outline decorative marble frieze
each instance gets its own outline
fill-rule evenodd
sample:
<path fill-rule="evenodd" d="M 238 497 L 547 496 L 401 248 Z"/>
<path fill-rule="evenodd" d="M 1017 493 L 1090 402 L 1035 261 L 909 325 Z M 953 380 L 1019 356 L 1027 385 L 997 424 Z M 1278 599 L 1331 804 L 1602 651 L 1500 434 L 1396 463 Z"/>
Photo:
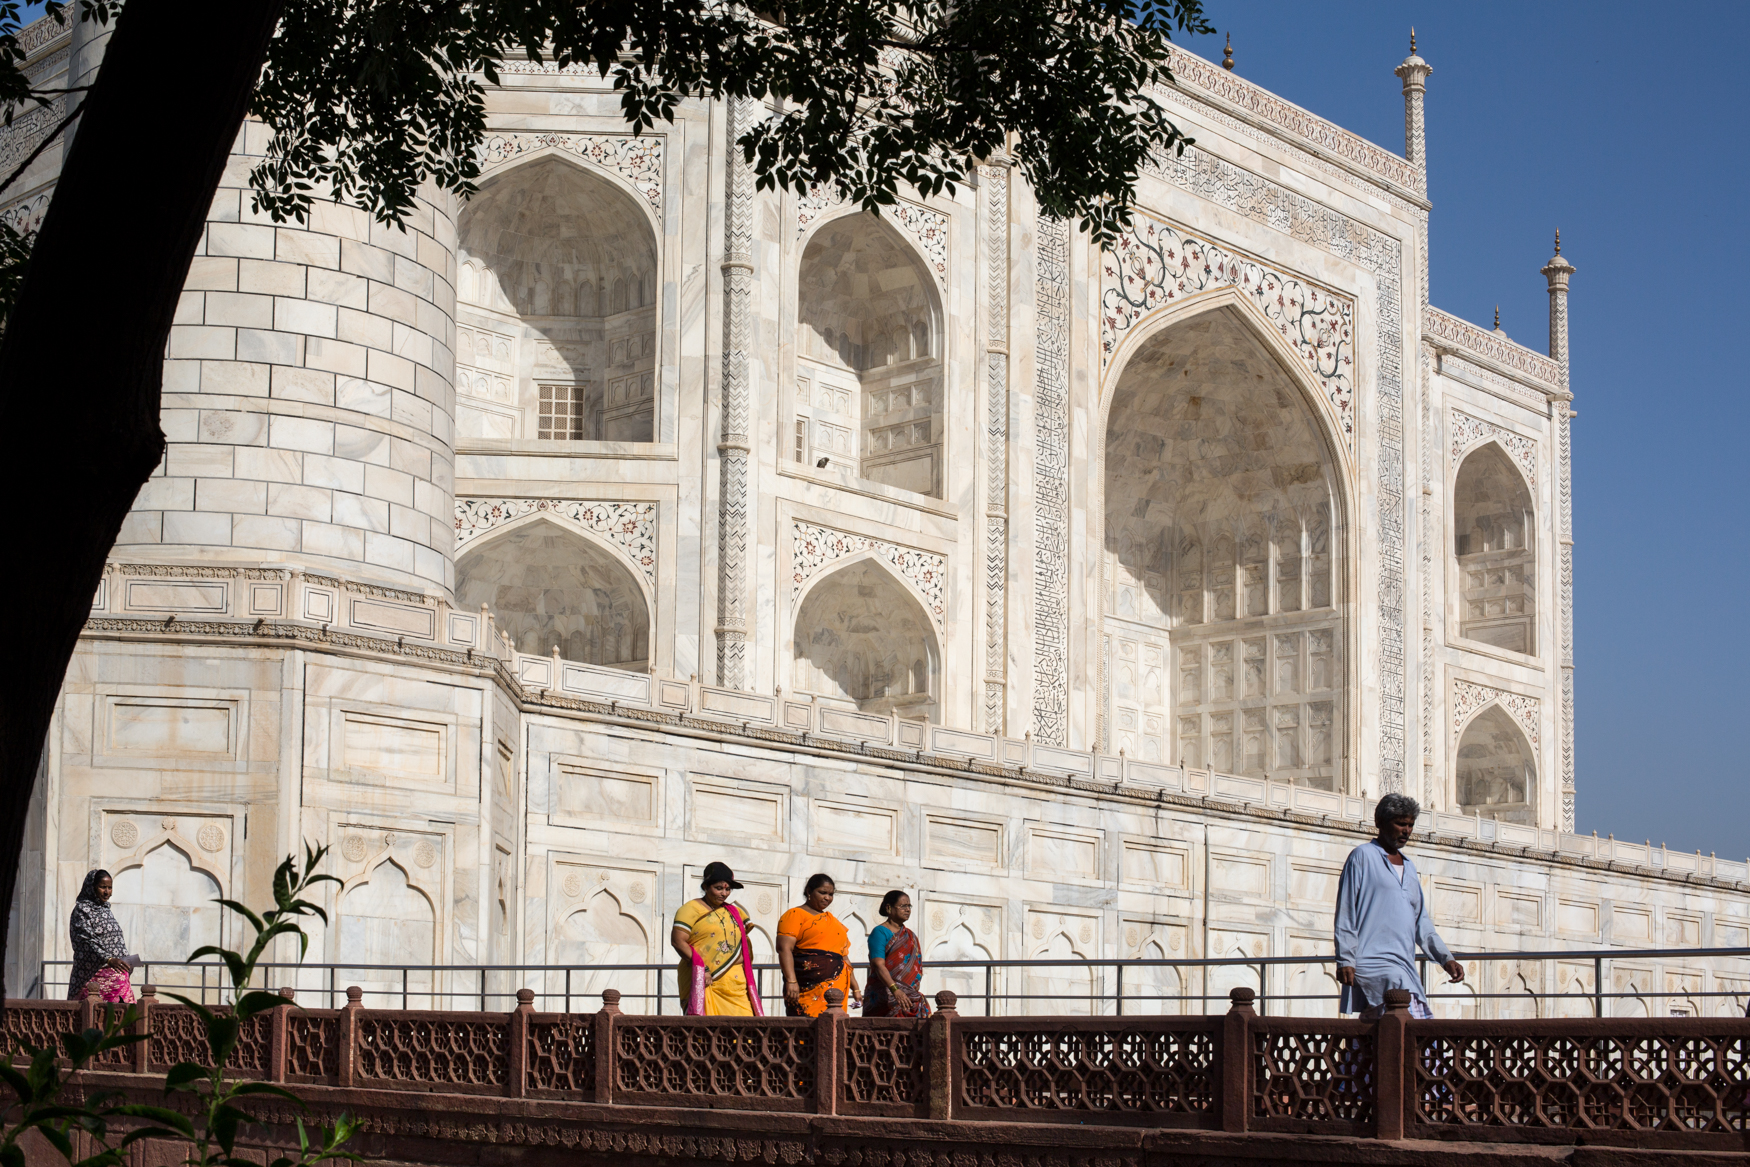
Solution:
<path fill-rule="evenodd" d="M 0 129 L 0 167 L 9 172 L 15 168 L 52 133 L 61 125 L 67 116 L 66 97 L 59 97 L 44 105 L 32 105 L 15 116 L 8 125 Z"/>
<path fill-rule="evenodd" d="M 1530 485 L 1535 488 L 1538 482 L 1537 465 L 1537 444 L 1534 440 L 1494 423 L 1454 408 L 1450 424 L 1449 445 L 1450 464 L 1455 468 L 1473 447 L 1486 440 L 1495 440 L 1523 470 Z"/>
<path fill-rule="evenodd" d="M 1035 307 L 1034 563 L 1034 668 L 1033 739 L 1057 747 L 1068 743 L 1069 525 L 1069 224 L 1041 217 L 1036 226 Z"/>
<path fill-rule="evenodd" d="M 945 214 L 901 200 L 881 210 L 881 216 L 899 227 L 919 248 L 932 274 L 940 285 L 946 286 L 947 278 L 948 218 Z M 828 212 L 843 205 L 844 201 L 826 187 L 818 184 L 796 200 L 796 229 L 798 236 Z"/>
<path fill-rule="evenodd" d="M 1561 392 L 1566 385 L 1560 364 L 1547 357 L 1494 333 L 1431 306 L 1423 312 L 1423 331 L 1444 347 L 1455 347 L 1525 376 L 1549 392 Z"/>
<path fill-rule="evenodd" d="M 1211 96 L 1269 125 L 1277 132 L 1335 156 L 1377 178 L 1421 195 L 1426 189 L 1426 177 L 1421 167 L 1289 102 L 1234 74 L 1177 48 L 1172 52 L 1170 68 L 1180 89 Z"/>
<path fill-rule="evenodd" d="M 459 498 L 455 502 L 456 551 L 494 529 L 525 516 L 543 514 L 557 517 L 601 537 L 618 549 L 652 587 L 656 586 L 657 504 L 653 502 L 584 501 L 559 499 Z"/>
<path fill-rule="evenodd" d="M 478 151 L 482 172 L 543 149 L 557 149 L 620 175 L 633 185 L 659 214 L 662 208 L 665 139 L 658 135 L 635 136 L 544 133 L 498 133 L 488 136 Z"/>
<path fill-rule="evenodd" d="M 1533 751 L 1539 750 L 1541 737 L 1541 703 L 1539 699 L 1468 681 L 1454 678 L 1450 705 L 1451 715 L 1451 726 L 1455 742 L 1474 715 L 1490 704 L 1497 703 L 1510 714 L 1525 733 Z"/>
<path fill-rule="evenodd" d="M 945 619 L 945 589 L 947 577 L 947 558 L 943 556 L 860 535 L 838 531 L 802 521 L 792 521 L 792 601 L 796 598 L 810 579 L 835 563 L 866 552 L 887 564 L 916 591 L 923 601 L 938 631 L 942 630 Z"/>
<path fill-rule="evenodd" d="M 1133 224 L 1102 257 L 1101 330 L 1103 371 L 1126 333 L 1153 312 L 1218 287 L 1234 287 L 1242 290 L 1291 346 L 1301 353 L 1335 410 L 1346 445 L 1354 444 L 1353 359 L 1354 304 L 1351 300 L 1265 266 L 1251 258 L 1193 236 L 1166 222 L 1139 215 Z"/>

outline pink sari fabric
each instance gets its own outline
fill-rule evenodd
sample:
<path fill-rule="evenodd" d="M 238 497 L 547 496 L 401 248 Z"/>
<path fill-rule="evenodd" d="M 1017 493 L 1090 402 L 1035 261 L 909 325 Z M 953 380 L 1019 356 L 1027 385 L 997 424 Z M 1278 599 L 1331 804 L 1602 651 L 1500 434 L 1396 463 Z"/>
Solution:
<path fill-rule="evenodd" d="M 741 932 L 741 965 L 747 988 L 747 998 L 754 1016 L 763 1016 L 763 1006 L 755 986 L 757 984 L 752 964 L 751 946 L 747 921 L 733 904 L 725 903 L 724 908 Z M 705 997 L 711 983 L 711 975 L 696 947 L 692 952 L 692 972 L 685 1012 L 687 1016 L 706 1016 Z"/>
<path fill-rule="evenodd" d="M 97 989 L 105 1003 L 131 1004 L 136 1000 L 129 975 L 113 968 L 104 967 L 91 977 L 76 995 L 76 999 L 82 999 L 89 994 L 92 989 Z"/>

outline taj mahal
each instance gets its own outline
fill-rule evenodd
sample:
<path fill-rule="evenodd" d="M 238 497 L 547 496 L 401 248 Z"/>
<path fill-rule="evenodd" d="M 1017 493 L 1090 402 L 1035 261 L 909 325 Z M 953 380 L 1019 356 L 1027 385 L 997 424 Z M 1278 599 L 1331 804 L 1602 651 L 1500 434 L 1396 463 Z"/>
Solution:
<path fill-rule="evenodd" d="M 1269 957 L 1329 953 L 1336 875 L 1384 791 L 1405 790 L 1425 806 L 1414 848 L 1441 931 L 1461 951 L 1750 946 L 1750 872 L 1744 862 L 1575 832 L 1574 665 L 1568 257 L 1540 253 L 1500 278 L 1548 285 L 1548 338 L 1513 338 L 1430 305 L 1424 100 L 1432 67 L 1411 49 L 1379 96 L 1405 105 L 1403 153 L 1381 148 L 1185 51 L 1158 97 L 1196 144 L 1142 174 L 1133 226 L 1110 248 L 1039 212 L 1020 171 L 993 155 L 958 189 L 869 214 L 822 191 L 759 192 L 732 141 L 759 107 L 744 101 L 686 103 L 672 123 L 633 137 L 607 84 L 585 72 L 514 63 L 491 89 L 477 196 L 428 195 L 403 232 L 331 203 L 300 226 L 253 213 L 246 179 L 267 138 L 254 122 L 240 135 L 182 296 L 163 369 L 164 460 L 125 524 L 66 680 L 40 773 L 6 959 L 9 992 L 64 996 L 65 919 L 86 869 L 109 868 L 129 941 L 156 962 L 222 938 L 218 894 L 261 903 L 277 860 L 309 840 L 332 848 L 313 962 L 467 967 L 665 962 L 669 918 L 713 859 L 732 865 L 766 961 L 776 920 L 814 870 L 832 873 L 852 936 L 865 934 L 888 887 L 909 889 L 928 959 Z M 1742 1012 L 1750 974 L 1700 959 L 1617 960 L 1600 987 L 1589 959 L 1492 964 L 1477 991 L 1631 991 L 1648 1011 Z M 102 39 L 43 20 L 21 34 L 40 84 L 69 84 L 96 67 Z M 52 191 L 61 148 L 46 150 L 4 214 L 28 224 Z M 1189 972 L 1155 965 L 1132 982 L 1158 1000 L 1194 991 Z M 1281 971 L 1282 991 L 1336 993 L 1328 968 Z M 0 155 L 24 157 L 35 122 L 0 137 Z M 1537 1007 L 1491 1000 L 1440 1006 L 1492 1015 Z M 1073 995 L 1080 972 L 1040 974 Z"/>

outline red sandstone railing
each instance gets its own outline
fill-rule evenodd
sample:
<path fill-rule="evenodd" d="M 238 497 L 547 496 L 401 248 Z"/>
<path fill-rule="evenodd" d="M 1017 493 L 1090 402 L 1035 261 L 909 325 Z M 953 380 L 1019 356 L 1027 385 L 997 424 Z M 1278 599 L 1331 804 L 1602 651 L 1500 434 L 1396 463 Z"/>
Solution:
<path fill-rule="evenodd" d="M 355 987 L 340 1010 L 279 1009 L 257 1018 L 239 1048 L 238 1076 L 343 1088 L 573 1101 L 578 1103 L 950 1120 L 1114 1125 L 1493 1142 L 1602 1143 L 1673 1149 L 1748 1149 L 1746 1096 L 1750 1091 L 1750 1019 L 1414 1020 L 1407 1015 L 1408 994 L 1390 993 L 1380 1021 L 1256 1016 L 1251 989 L 1235 989 L 1225 1016 L 961 1018 L 952 993 L 938 994 L 938 1012 L 926 1022 L 846 1017 L 840 1001 L 816 1019 L 647 1017 L 623 1014 L 613 990 L 595 1014 L 536 1013 L 526 988 L 511 1014 L 366 1010 Z M 135 1027 L 150 1039 L 114 1053 L 100 1070 L 146 1075 L 204 1057 L 204 1042 L 190 1010 L 158 1002 L 149 987 Z M 86 1002 L 8 1001 L 0 1049 L 16 1057 L 20 1041 L 40 1045 L 98 1020 L 103 1004 Z"/>

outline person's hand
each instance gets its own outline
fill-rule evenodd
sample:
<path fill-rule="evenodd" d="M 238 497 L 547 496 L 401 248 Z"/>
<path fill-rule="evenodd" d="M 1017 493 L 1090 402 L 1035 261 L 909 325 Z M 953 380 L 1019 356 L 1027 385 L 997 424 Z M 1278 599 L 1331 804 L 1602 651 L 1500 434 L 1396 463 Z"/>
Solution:
<path fill-rule="evenodd" d="M 784 999 L 788 1005 L 798 1005 L 801 991 L 797 982 L 787 982 L 784 987 Z"/>
<path fill-rule="evenodd" d="M 1465 974 L 1463 965 L 1458 960 L 1452 960 L 1445 963 L 1443 967 L 1450 978 L 1450 983 L 1460 983 L 1464 980 Z"/>
<path fill-rule="evenodd" d="M 1354 967 L 1339 967 L 1336 972 L 1337 979 L 1341 985 L 1348 986 L 1354 986 L 1356 976 Z"/>
<path fill-rule="evenodd" d="M 131 967 L 125 960 L 119 958 L 110 958 L 106 963 L 106 967 L 124 973 L 131 973 Z"/>
<path fill-rule="evenodd" d="M 851 988 L 851 993 L 857 1005 L 861 1008 L 864 998 L 860 987 L 853 985 Z"/>

